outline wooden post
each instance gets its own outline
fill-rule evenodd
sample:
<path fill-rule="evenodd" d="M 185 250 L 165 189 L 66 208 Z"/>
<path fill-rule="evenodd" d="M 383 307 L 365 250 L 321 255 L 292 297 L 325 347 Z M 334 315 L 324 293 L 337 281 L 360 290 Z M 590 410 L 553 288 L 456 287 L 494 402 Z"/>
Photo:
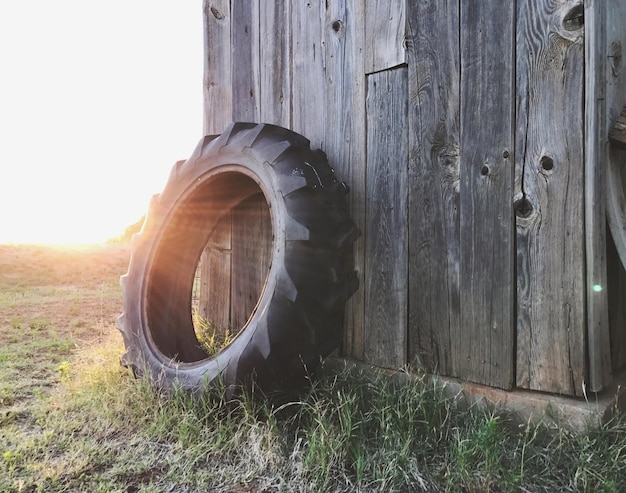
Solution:
<path fill-rule="evenodd" d="M 606 162 L 607 154 L 606 143 L 608 128 L 606 121 L 606 93 L 607 89 L 606 58 L 606 32 L 607 8 L 618 6 L 616 1 L 610 0 L 606 2 L 591 1 L 585 4 L 584 14 L 585 62 L 587 67 L 584 85 L 585 139 L 584 193 L 585 201 L 584 217 L 586 258 L 586 277 L 585 281 L 587 316 L 587 356 L 589 364 L 586 385 L 590 391 L 599 391 L 611 381 L 610 331 L 608 317 L 606 221 L 606 187 L 607 169 Z M 611 15 L 619 16 L 619 9 Z"/>

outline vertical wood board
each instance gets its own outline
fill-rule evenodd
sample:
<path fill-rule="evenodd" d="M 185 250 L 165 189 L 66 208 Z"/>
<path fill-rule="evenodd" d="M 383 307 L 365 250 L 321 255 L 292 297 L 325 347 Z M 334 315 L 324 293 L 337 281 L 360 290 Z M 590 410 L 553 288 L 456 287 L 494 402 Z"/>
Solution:
<path fill-rule="evenodd" d="M 231 224 L 232 214 L 228 213 L 217 223 L 201 256 L 201 269 L 200 280 L 201 284 L 198 310 L 200 315 L 213 325 L 217 331 L 223 333 L 231 328 L 231 314 L 230 310 L 231 302 Z"/>
<path fill-rule="evenodd" d="M 260 123 L 260 101 L 262 96 L 260 90 L 260 63 L 259 32 L 260 25 L 259 16 L 259 0 L 231 0 L 232 15 L 231 34 L 232 58 L 231 62 L 233 109 L 233 121 Z"/>
<path fill-rule="evenodd" d="M 324 148 L 324 142 L 326 119 L 325 89 L 326 91 L 324 49 L 325 2 L 318 0 L 312 0 L 305 2 L 292 2 L 291 9 L 292 43 L 291 41 L 292 67 L 291 91 L 292 97 L 292 130 L 305 136 L 310 140 L 313 148 Z"/>
<path fill-rule="evenodd" d="M 407 0 L 375 0 L 366 2 L 365 15 L 365 68 L 367 74 L 389 69 L 407 62 L 405 33 Z"/>
<path fill-rule="evenodd" d="M 607 0 L 603 2 L 596 0 L 598 7 L 605 6 L 606 10 L 604 14 L 605 35 L 605 51 L 606 63 L 597 67 L 604 70 L 606 79 L 606 104 L 605 121 L 603 127 L 608 131 L 614 123 L 626 104 L 626 0 Z"/>
<path fill-rule="evenodd" d="M 232 85 L 231 62 L 231 25 L 230 0 L 205 0 L 203 13 L 204 19 L 204 82 L 203 86 L 204 100 L 204 135 L 220 134 L 232 120 Z"/>
<path fill-rule="evenodd" d="M 517 386 L 524 388 L 573 395 L 580 394 L 586 375 L 585 346 L 584 228 L 583 147 L 582 95 L 583 91 L 583 28 L 566 31 L 561 20 L 565 13 L 563 7 L 550 1 L 536 0 L 518 4 L 517 81 L 516 187 L 515 194 L 517 245 Z"/>
<path fill-rule="evenodd" d="M 287 0 L 275 0 L 277 1 L 263 3 L 259 11 L 260 19 L 260 41 L 259 45 L 260 95 L 259 101 L 260 121 L 289 128 L 291 127 L 291 65 L 290 54 L 291 32 L 290 8 L 291 2 Z"/>
<path fill-rule="evenodd" d="M 458 375 L 451 357 L 451 340 L 460 338 L 460 230 L 459 219 L 460 197 L 460 99 L 459 86 L 460 78 L 459 1 L 409 2 L 407 15 L 409 34 L 408 42 L 409 144 L 409 315 L 408 319 L 409 363 L 445 375 Z"/>
<path fill-rule="evenodd" d="M 514 143 L 514 26 L 515 12 L 513 3 L 494 0 L 477 2 L 461 0 L 461 135 L 460 228 L 461 242 L 460 257 L 461 329 L 459 338 L 452 341 L 452 355 L 458 375 L 467 380 L 505 389 L 511 388 L 514 382 L 514 252 L 512 200 L 513 177 L 511 153 Z"/>
<path fill-rule="evenodd" d="M 326 108 L 323 143 L 323 148 L 339 180 L 346 182 L 350 188 L 348 199 L 352 218 L 363 234 L 353 245 L 353 263 L 362 287 L 348 300 L 344 327 L 344 354 L 363 360 L 364 344 L 364 295 L 365 269 L 364 264 L 365 212 L 365 152 L 366 138 L 365 95 L 366 89 L 363 50 L 364 42 L 364 0 L 349 0 L 344 2 L 326 2 L 323 42 L 325 47 L 323 64 L 325 68 L 324 104 Z"/>
<path fill-rule="evenodd" d="M 605 125 L 606 117 L 606 9 L 610 2 L 586 2 L 584 12 L 584 51 L 586 68 L 584 86 L 584 136 L 584 217 L 586 260 L 586 276 L 585 283 L 586 293 L 587 353 L 588 369 L 584 386 L 598 392 L 611 381 L 610 341 L 610 331 L 608 317 L 606 251 L 606 148 L 607 130 Z"/>
<path fill-rule="evenodd" d="M 267 276 L 271 262 L 272 249 L 271 220 L 267 203 L 262 194 L 256 194 L 246 199 L 232 210 L 232 269 L 231 292 L 231 322 L 233 329 L 237 331 L 244 326 L 254 309 L 261 295 Z"/>
<path fill-rule="evenodd" d="M 364 0 L 351 0 L 344 2 L 327 2 L 320 0 L 315 0 L 308 2 L 295 2 L 290 5 L 291 27 L 291 128 L 311 141 L 311 148 L 319 148 L 325 152 L 331 167 L 335 168 L 338 178 L 350 185 L 351 191 L 348 197 L 352 218 L 360 229 L 364 232 L 365 164 L 365 81 L 363 64 Z M 345 326 L 344 353 L 359 359 L 363 356 L 363 289 L 353 295 L 348 303 Z M 362 238 L 354 244 L 354 262 L 356 270 L 362 284 L 364 273 L 364 248 Z"/>
<path fill-rule="evenodd" d="M 365 358 L 370 364 L 390 368 L 400 368 L 406 364 L 406 347 L 408 268 L 407 171 L 408 151 L 407 98 L 407 68 L 400 68 L 369 75 L 367 82 L 367 194 L 365 269 L 367 275 L 365 285 Z"/>

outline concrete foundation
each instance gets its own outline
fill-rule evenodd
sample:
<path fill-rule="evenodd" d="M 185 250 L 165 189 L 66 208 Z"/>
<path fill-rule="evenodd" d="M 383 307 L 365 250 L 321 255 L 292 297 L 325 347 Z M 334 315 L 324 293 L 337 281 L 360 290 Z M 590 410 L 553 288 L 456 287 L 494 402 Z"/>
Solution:
<path fill-rule="evenodd" d="M 597 427 L 604 423 L 617 413 L 626 410 L 626 372 L 622 372 L 614 378 L 614 384 L 600 393 L 588 393 L 587 400 L 532 391 L 517 389 L 513 391 L 507 391 L 443 377 L 432 377 L 444 387 L 446 394 L 457 401 L 460 407 L 476 406 L 510 414 L 513 419 L 522 423 L 538 424 L 542 422 L 549 427 L 561 427 L 580 433 Z"/>
<path fill-rule="evenodd" d="M 407 380 L 416 380 L 431 379 L 443 387 L 445 395 L 454 400 L 459 409 L 477 407 L 505 413 L 516 422 L 535 425 L 542 423 L 548 427 L 563 428 L 579 433 L 583 433 L 604 423 L 617 413 L 626 411 L 626 370 L 614 375 L 613 385 L 599 393 L 588 393 L 587 400 L 519 389 L 507 391 L 445 377 L 382 369 L 361 363 L 338 358 L 330 358 L 326 363 L 331 369 L 339 371 L 348 368 L 368 372 L 380 372 L 394 379 Z"/>

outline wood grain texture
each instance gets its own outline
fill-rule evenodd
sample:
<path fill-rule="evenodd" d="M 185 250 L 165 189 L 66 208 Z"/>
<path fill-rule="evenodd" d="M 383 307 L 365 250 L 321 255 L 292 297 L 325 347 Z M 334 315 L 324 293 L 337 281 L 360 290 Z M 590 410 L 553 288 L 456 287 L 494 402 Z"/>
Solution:
<path fill-rule="evenodd" d="M 204 106 L 204 135 L 220 134 L 232 120 L 232 85 L 231 62 L 231 17 L 229 0 L 205 0 L 203 7 L 204 33 L 204 82 L 203 86 Z"/>
<path fill-rule="evenodd" d="M 360 229 L 364 232 L 365 187 L 365 83 L 363 51 L 364 19 L 364 0 L 349 0 L 345 2 L 327 2 L 320 0 L 314 0 L 309 2 L 292 2 L 289 9 L 291 40 L 290 44 L 291 62 L 290 82 L 291 90 L 291 129 L 309 138 L 312 148 L 319 148 L 325 152 L 331 166 L 336 169 L 338 178 L 349 185 L 351 192 L 348 197 L 352 218 Z M 358 359 L 363 358 L 364 297 L 363 290 L 359 290 L 351 298 L 347 305 L 345 328 L 344 353 Z M 354 245 L 354 264 L 359 278 L 363 280 L 364 264 L 364 243 L 361 238 Z"/>
<path fill-rule="evenodd" d="M 271 262 L 272 252 L 272 228 L 268 205 L 262 194 L 256 194 L 246 199 L 232 210 L 232 270 L 231 293 L 231 325 L 237 331 L 244 326 L 254 309 L 261 295 Z"/>
<path fill-rule="evenodd" d="M 305 136 L 310 140 L 312 147 L 325 149 L 324 141 L 327 107 L 325 103 L 326 95 L 325 52 L 324 34 L 325 18 L 325 2 L 318 0 L 313 0 L 305 2 L 291 2 L 291 23 L 293 36 L 291 44 L 292 62 L 292 102 L 291 106 L 292 114 L 292 130 Z M 337 111 L 337 107 L 332 110 Z"/>
<path fill-rule="evenodd" d="M 622 358 L 622 331 L 607 318 L 607 290 L 593 291 L 592 286 L 607 287 L 602 164 L 615 153 L 603 155 L 608 127 L 625 104 L 626 90 L 617 44 L 625 45 L 626 0 L 587 1 L 582 12 L 575 0 L 530 0 L 523 2 L 452 0 L 421 0 L 417 2 L 352 0 L 262 3 L 258 0 L 204 0 L 207 52 L 205 63 L 205 129 L 210 133 L 221 132 L 230 119 L 271 122 L 291 128 L 309 138 L 313 148 L 322 148 L 340 179 L 349 183 L 351 214 L 364 235 L 354 244 L 354 262 L 362 287 L 352 298 L 347 309 L 344 355 L 394 367 L 407 361 L 432 371 L 502 388 L 523 387 L 577 395 L 586 389 L 600 389 L 610 378 L 611 350 L 615 366 Z M 383 166 L 384 160 L 395 159 L 397 149 L 385 142 L 405 138 L 409 164 Z M 390 112 L 398 113 L 402 82 L 408 111 L 403 128 L 396 120 L 384 123 Z M 403 227 L 395 204 L 403 201 L 409 212 Z M 404 282 L 398 277 L 399 259 L 406 255 Z M 400 245 L 390 243 L 392 228 L 400 236 Z M 619 294 L 625 289 L 619 279 L 611 283 Z M 408 286 L 404 292 L 394 291 L 403 282 Z M 393 96 L 381 97 L 385 86 Z M 408 331 L 400 331 L 403 316 Z"/>
<path fill-rule="evenodd" d="M 367 74 L 388 69 L 403 64 L 407 61 L 405 36 L 407 3 L 413 3 L 402 0 L 374 0 L 366 2 L 365 17 L 365 68 Z"/>
<path fill-rule="evenodd" d="M 514 142 L 514 54 L 515 12 L 513 3 L 492 0 L 480 2 L 461 1 L 461 132 L 460 231 L 461 239 L 460 254 L 461 262 L 460 279 L 461 325 L 460 337 L 453 339 L 451 352 L 457 374 L 468 380 L 505 389 L 511 388 L 514 382 L 514 245 L 512 200 L 513 175 L 510 155 Z"/>
<path fill-rule="evenodd" d="M 260 123 L 260 68 L 259 45 L 260 41 L 259 0 L 231 0 L 232 17 L 230 46 L 232 47 L 232 63 L 231 67 L 232 75 L 233 121 Z"/>
<path fill-rule="evenodd" d="M 606 59 L 606 8 L 611 2 L 588 2 L 585 6 L 584 53 L 587 69 L 583 88 L 585 92 L 584 109 L 585 116 L 584 127 L 585 138 L 584 145 L 584 217 L 586 260 L 586 280 L 587 350 L 588 370 L 585 384 L 590 390 L 599 391 L 611 381 L 610 343 L 610 330 L 608 322 L 607 276 L 606 265 L 606 152 L 605 145 L 607 137 L 606 118 L 606 81 L 605 77 Z"/>
<path fill-rule="evenodd" d="M 231 292 L 230 288 L 231 282 L 231 228 L 232 214 L 228 212 L 216 225 L 201 256 L 200 295 L 198 308 L 199 314 L 212 324 L 218 331 L 225 332 L 231 328 Z"/>
<path fill-rule="evenodd" d="M 604 126 L 607 130 L 611 129 L 622 113 L 626 112 L 626 28 L 626 0 L 609 0 L 602 2 L 596 0 L 593 4 L 598 4 L 597 7 L 605 6 L 606 10 L 603 19 L 605 27 L 605 62 L 604 66 L 606 85 L 606 108 Z M 626 119 L 621 121 L 626 123 Z M 598 77 L 602 77 L 601 73 Z"/>
<path fill-rule="evenodd" d="M 351 298 L 347 304 L 345 321 L 343 353 L 356 359 L 362 360 L 364 352 L 364 299 L 365 259 L 365 171 L 366 153 L 365 98 L 366 88 L 363 52 L 365 31 L 364 20 L 365 0 L 350 0 L 343 2 L 326 2 L 324 29 L 325 56 L 324 60 L 325 84 L 324 96 L 326 111 L 323 142 L 323 148 L 339 179 L 347 183 L 350 188 L 349 201 L 351 216 L 363 234 L 353 245 L 353 262 L 361 287 Z"/>
<path fill-rule="evenodd" d="M 263 3 L 259 11 L 260 21 L 259 63 L 260 77 L 260 96 L 259 101 L 261 122 L 273 124 L 289 128 L 291 127 L 291 64 L 290 55 L 291 35 L 290 8 L 291 2 L 287 0 L 275 0 L 277 1 Z"/>
<path fill-rule="evenodd" d="M 408 320 L 409 364 L 446 375 L 457 375 L 451 357 L 451 340 L 460 336 L 460 230 L 459 219 L 460 197 L 460 79 L 459 0 L 409 2 L 408 9 L 409 144 L 409 315 Z"/>
<path fill-rule="evenodd" d="M 407 172 L 408 162 L 407 68 L 399 68 L 369 75 L 367 82 L 367 224 L 365 278 L 365 358 L 368 363 L 388 368 L 400 368 L 406 364 L 406 349 L 408 270 Z"/>
<path fill-rule="evenodd" d="M 516 136 L 515 189 L 517 245 L 517 383 L 519 387 L 570 395 L 581 395 L 586 377 L 585 305 L 584 172 L 582 103 L 583 85 L 583 29 L 565 30 L 562 20 L 567 12 L 566 2 L 535 1 L 518 3 L 517 70 L 517 132 Z"/>

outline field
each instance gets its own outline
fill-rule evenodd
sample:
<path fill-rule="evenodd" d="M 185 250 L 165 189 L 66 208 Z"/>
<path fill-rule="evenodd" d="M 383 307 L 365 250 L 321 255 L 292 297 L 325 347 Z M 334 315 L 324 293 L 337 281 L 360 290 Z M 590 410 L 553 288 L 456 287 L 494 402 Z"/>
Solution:
<path fill-rule="evenodd" d="M 170 492 L 174 493 L 308 491 L 626 491 L 626 424 L 618 417 L 604 427 L 579 436 L 561 429 L 517 424 L 502 416 L 476 409 L 457 411 L 439 388 L 417 378 L 412 385 L 348 368 L 326 367 L 311 377 L 311 386 L 299 395 L 282 395 L 259 399 L 246 395 L 235 402 L 225 402 L 218 393 L 195 400 L 184 394 L 164 395 L 119 365 L 124 345 L 114 323 L 122 308 L 119 278 L 128 266 L 129 247 L 123 243 L 77 247 L 0 245 L 0 492 Z"/>

